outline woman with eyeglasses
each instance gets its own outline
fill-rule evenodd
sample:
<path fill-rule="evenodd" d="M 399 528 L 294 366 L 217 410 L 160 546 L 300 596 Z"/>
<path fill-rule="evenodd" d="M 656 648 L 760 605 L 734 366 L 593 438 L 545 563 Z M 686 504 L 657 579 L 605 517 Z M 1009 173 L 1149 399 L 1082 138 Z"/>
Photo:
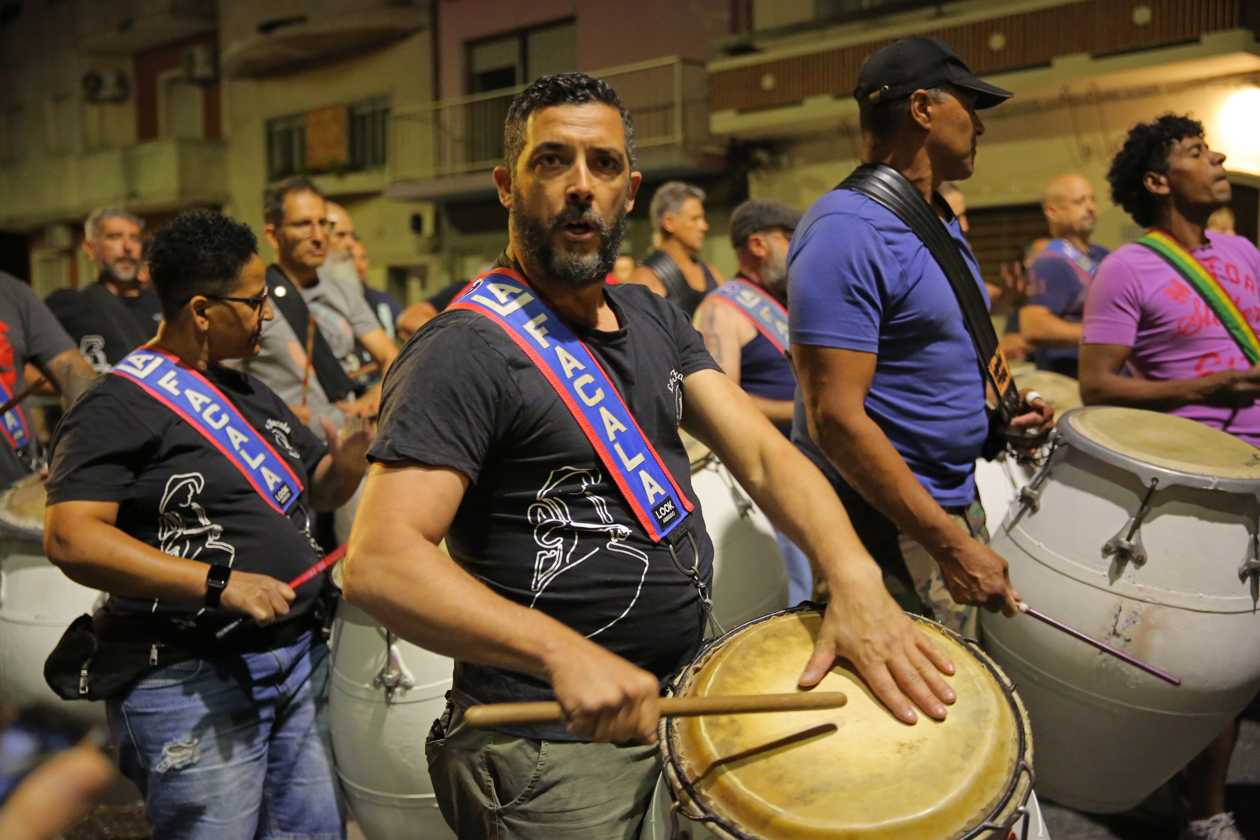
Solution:
<path fill-rule="evenodd" d="M 104 697 L 122 772 L 143 791 L 157 838 L 248 840 L 258 837 L 339 838 L 345 834 L 333 773 L 326 707 L 330 665 L 321 627 L 323 575 L 290 589 L 290 584 L 322 558 L 310 535 L 308 509 L 333 510 L 346 501 L 361 481 L 372 432 L 327 430 L 327 445 L 315 438 L 278 396 L 256 379 L 221 363 L 257 353 L 263 323 L 273 317 L 255 238 L 249 228 L 213 212 L 196 211 L 182 215 L 155 235 L 150 272 L 165 315 L 157 336 L 97 381 L 66 416 L 53 440 L 46 526 L 47 556 L 75 581 L 110 593 L 89 627 L 72 626 L 50 666 L 76 633 L 94 635 L 97 653 L 72 675 L 90 698 Z"/>

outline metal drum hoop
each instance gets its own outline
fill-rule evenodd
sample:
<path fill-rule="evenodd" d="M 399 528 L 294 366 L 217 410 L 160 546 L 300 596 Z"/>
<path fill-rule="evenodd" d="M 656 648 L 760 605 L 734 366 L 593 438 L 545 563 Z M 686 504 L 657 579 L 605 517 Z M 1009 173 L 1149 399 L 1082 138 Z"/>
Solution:
<path fill-rule="evenodd" d="M 1096 410 L 1099 406 L 1084 406 L 1070 410 L 1057 419 L 1051 441 L 1056 444 L 1066 443 L 1075 449 L 1098 460 L 1135 475 L 1147 486 L 1157 479 L 1159 488 L 1164 489 L 1171 486 L 1184 486 L 1197 489 L 1213 490 L 1234 494 L 1260 496 L 1260 479 L 1247 479 L 1212 476 L 1178 470 L 1145 462 L 1135 457 L 1116 452 L 1084 435 L 1071 424 L 1070 418 L 1078 413 Z"/>
<path fill-rule="evenodd" d="M 1030 729 L 1026 712 L 1015 691 L 1015 686 L 981 648 L 977 640 L 965 637 L 943 626 L 907 612 L 911 619 L 941 632 L 973 655 L 998 684 L 1012 714 L 1018 734 L 1018 760 L 1006 789 L 996 804 L 978 825 L 951 840 L 973 840 L 990 831 L 1010 831 L 1016 823 L 1027 815 L 1027 804 L 1033 790 L 1034 770 L 1028 759 Z M 735 840 L 764 840 L 730 824 L 710 808 L 687 777 L 678 757 L 677 738 L 673 718 L 662 718 L 658 728 L 663 767 L 672 804 L 671 812 L 706 825 Z M 666 696 L 677 695 L 707 663 L 714 652 L 730 639 L 747 629 L 766 621 L 788 615 L 807 612 L 825 613 L 824 604 L 805 604 L 754 619 L 706 642 L 693 659 L 670 684 Z M 1021 803 L 1004 819 L 1000 818 L 1018 793 Z M 688 801 L 684 803 L 678 796 L 678 789 L 685 791 Z M 698 815 L 688 807 L 701 809 Z"/>
<path fill-rule="evenodd" d="M 24 538 L 37 542 L 40 546 L 40 554 L 42 550 L 44 532 L 42 522 L 39 528 L 28 528 L 0 516 L 0 540 L 19 538 Z M 8 509 L 9 502 L 14 494 L 25 487 L 28 479 L 39 474 L 31 473 L 8 486 L 0 495 L 0 511 Z"/>

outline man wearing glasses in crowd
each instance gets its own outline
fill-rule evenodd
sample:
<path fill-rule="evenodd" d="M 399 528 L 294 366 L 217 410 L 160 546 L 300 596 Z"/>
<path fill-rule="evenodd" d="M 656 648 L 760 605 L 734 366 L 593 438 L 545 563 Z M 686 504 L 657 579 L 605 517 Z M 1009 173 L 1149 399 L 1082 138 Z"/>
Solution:
<path fill-rule="evenodd" d="M 346 371 L 359 365 L 355 352 L 356 340 L 368 350 L 383 375 L 398 353 L 396 347 L 361 296 L 349 294 L 340 284 L 320 281 L 318 273 L 328 254 L 330 231 L 326 201 L 314 184 L 301 177 L 289 179 L 264 193 L 264 235 L 276 252 L 278 260 L 267 269 L 266 279 L 271 301 L 279 317 L 264 323 L 260 353 L 244 362 L 244 369 L 273 389 L 318 436 L 323 434 L 320 418 L 326 417 L 339 429 L 349 418 L 375 416 L 379 402 L 379 385 L 360 395 Z"/>

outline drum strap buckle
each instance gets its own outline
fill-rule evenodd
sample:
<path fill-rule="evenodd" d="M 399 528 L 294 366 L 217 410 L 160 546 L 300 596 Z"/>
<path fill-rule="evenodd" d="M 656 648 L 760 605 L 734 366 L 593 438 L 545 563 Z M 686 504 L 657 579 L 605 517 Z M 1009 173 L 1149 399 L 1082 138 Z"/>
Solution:
<path fill-rule="evenodd" d="M 1151 501 L 1159 483 L 1159 478 L 1152 478 L 1148 489 L 1136 514 L 1126 522 L 1119 532 L 1106 542 L 1102 548 L 1102 556 L 1115 558 L 1109 573 L 1110 580 L 1113 584 L 1123 573 L 1126 565 L 1131 562 L 1140 569 L 1149 558 L 1141 538 L 1140 528 L 1150 509 Z"/>
<path fill-rule="evenodd" d="M 1247 554 L 1238 572 L 1240 582 L 1247 582 L 1250 577 L 1250 589 L 1253 602 L 1253 610 L 1260 601 L 1260 534 L 1253 533 L 1249 541 Z"/>

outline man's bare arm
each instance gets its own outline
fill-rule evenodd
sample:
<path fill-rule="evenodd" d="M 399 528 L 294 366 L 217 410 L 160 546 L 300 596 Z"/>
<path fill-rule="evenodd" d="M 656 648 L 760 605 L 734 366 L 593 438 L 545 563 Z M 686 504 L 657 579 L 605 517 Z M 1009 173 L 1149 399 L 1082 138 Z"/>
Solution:
<path fill-rule="evenodd" d="M 630 282 L 645 285 L 658 295 L 662 297 L 667 297 L 667 292 L 660 278 L 650 269 L 640 266 L 635 269 L 630 278 Z"/>
<path fill-rule="evenodd" d="M 383 379 L 389 368 L 398 355 L 398 347 L 383 329 L 375 329 L 361 336 L 359 340 L 368 351 L 378 366 Z"/>
<path fill-rule="evenodd" d="M 414 332 L 439 314 L 435 307 L 427 301 L 420 301 L 405 308 L 396 321 L 396 333 L 399 340 L 403 342 L 407 341 Z"/>
<path fill-rule="evenodd" d="M 704 339 L 706 349 L 734 384 L 740 385 L 743 347 L 756 337 L 758 329 L 730 305 L 714 298 L 709 298 L 698 306 L 692 322 Z M 794 402 L 775 400 L 749 395 L 759 411 L 773 423 L 786 426 L 792 422 Z"/>
<path fill-rule="evenodd" d="M 576 735 L 595 740 L 619 742 L 637 738 L 646 742 L 654 740 L 658 709 L 656 679 L 538 610 L 532 610 L 501 597 L 471 576 L 437 547 L 447 532 L 469 483 L 467 477 L 451 469 L 403 463 L 371 467 L 351 535 L 345 569 L 344 596 L 401 637 L 424 648 L 465 661 L 517 671 L 549 679 Z"/>
<path fill-rule="evenodd" d="M 47 362 L 46 367 L 42 368 L 43 373 L 56 384 L 62 395 L 63 406 L 67 408 L 78 400 L 98 374 L 88 365 L 77 349 L 70 349 L 62 352 Z"/>
<path fill-rule="evenodd" d="M 945 704 L 955 698 L 940 672 L 953 673 L 953 666 L 910 621 L 886 592 L 881 572 L 853 530 L 843 506 L 824 476 L 756 410 L 748 396 L 721 373 L 706 369 L 684 379 L 685 406 L 683 427 L 712 448 L 770 520 L 806 553 L 817 570 L 828 578 L 833 595 L 815 651 L 801 678 L 801 685 L 815 685 L 841 656 L 855 663 L 876 693 L 903 722 L 914 722 L 917 718 L 911 702 L 937 719 L 945 717 Z"/>
<path fill-rule="evenodd" d="M 1019 310 L 1019 322 L 1020 334 L 1034 347 L 1040 349 L 1075 347 L 1080 343 L 1083 326 L 1079 323 L 1071 323 L 1057 316 L 1046 307 L 1039 305 L 1028 305 Z"/>
<path fill-rule="evenodd" d="M 792 352 L 803 395 L 810 435 L 848 484 L 880 512 L 927 549 L 938 562 L 953 598 L 961 603 L 1000 607 L 1009 615 L 1017 611 L 1015 594 L 1010 585 L 1006 562 L 953 521 L 923 487 L 881 429 L 865 412 L 865 400 L 875 373 L 876 354 L 793 343 Z"/>
<path fill-rule="evenodd" d="M 1121 372 L 1133 349 L 1126 345 L 1085 343 L 1081 345 L 1079 360 L 1079 376 L 1082 400 L 1087 405 L 1112 405 L 1160 411 L 1167 411 L 1187 405 L 1202 404 L 1233 408 L 1251 406 L 1260 396 L 1260 366 L 1238 371 L 1224 371 L 1192 379 L 1159 381 L 1123 376 Z"/>

